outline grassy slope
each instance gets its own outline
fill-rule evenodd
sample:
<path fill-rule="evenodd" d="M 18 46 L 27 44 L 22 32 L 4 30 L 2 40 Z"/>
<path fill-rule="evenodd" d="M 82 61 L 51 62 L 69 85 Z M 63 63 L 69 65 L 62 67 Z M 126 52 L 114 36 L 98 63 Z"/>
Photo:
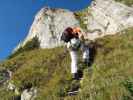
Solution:
<path fill-rule="evenodd" d="M 133 52 L 133 29 L 128 29 L 130 30 L 126 30 L 126 34 L 120 35 L 111 36 L 107 36 L 103 38 L 96 41 L 97 45 L 97 53 L 95 59 L 95 60 L 92 66 L 93 72 L 90 76 L 90 71 L 86 68 L 84 71 L 84 78 L 81 82 L 81 91 L 78 96 L 69 97 L 65 97 L 65 100 L 131 100 L 133 93 L 133 56 L 132 58 Z M 37 87 L 38 89 L 38 95 L 37 100 L 58 100 L 62 97 L 66 95 L 68 89 L 72 88 L 72 84 L 78 83 L 71 80 L 70 67 L 70 61 L 69 54 L 65 55 L 66 56 L 62 55 L 64 51 L 63 47 L 58 48 L 42 50 L 43 49 L 37 49 L 30 51 L 23 52 L 12 58 L 2 63 L 1 64 L 1 69 L 3 69 L 7 68 L 13 71 L 14 71 L 13 78 L 12 76 L 12 81 L 18 88 L 20 92 L 25 88 L 29 86 Z M 8 92 L 2 88 L 0 88 L 0 94 L 3 98 L 1 99 L 5 100 L 10 98 L 15 94 Z"/>
<path fill-rule="evenodd" d="M 14 74 L 12 78 L 13 81 L 12 81 L 20 90 L 20 91 L 27 87 L 31 85 L 39 88 L 39 91 L 42 92 L 38 94 L 46 97 L 46 94 L 49 98 L 49 95 L 52 95 L 52 92 L 56 94 L 54 95 L 63 95 L 66 93 L 58 93 L 61 92 L 56 89 L 57 87 L 59 90 L 67 88 L 67 86 L 65 87 L 63 87 L 71 81 L 70 75 L 69 62 L 68 55 L 64 55 L 66 56 L 64 58 L 63 55 L 60 55 L 64 52 L 63 48 L 54 48 L 56 49 L 48 50 L 50 49 L 45 50 L 37 49 L 32 51 L 26 52 L 24 52 L 13 58 L 4 62 L 2 65 L 3 66 L 9 69 L 14 71 Z"/>
<path fill-rule="evenodd" d="M 132 97 L 133 93 L 132 89 L 133 83 L 133 33 L 133 29 L 130 29 L 125 32 L 127 33 L 123 35 L 109 36 L 105 37 L 102 39 L 97 40 L 98 44 L 100 45 L 97 50 L 98 51 L 96 57 L 95 61 L 93 65 L 93 73 L 91 79 L 92 80 L 88 80 L 89 76 L 87 70 L 84 72 L 87 74 L 85 74 L 82 86 L 83 90 L 81 93 L 81 96 L 86 97 L 88 97 L 93 100 L 123 100 L 123 97 L 128 98 Z"/>
<path fill-rule="evenodd" d="M 114 0 L 122 3 L 123 3 L 129 6 L 133 5 L 133 0 Z"/>

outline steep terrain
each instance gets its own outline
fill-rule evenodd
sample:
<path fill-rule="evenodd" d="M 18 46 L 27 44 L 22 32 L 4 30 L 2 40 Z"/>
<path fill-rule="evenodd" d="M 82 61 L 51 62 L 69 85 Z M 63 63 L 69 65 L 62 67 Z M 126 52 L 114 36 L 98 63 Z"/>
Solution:
<path fill-rule="evenodd" d="M 46 8 L 42 8 L 37 14 L 28 34 L 28 35 L 25 40 L 22 44 L 24 44 L 29 40 L 36 36 L 39 38 L 40 42 L 40 46 L 43 48 L 51 48 L 59 46 L 62 44 L 60 40 L 61 33 L 63 32 L 64 28 L 71 26 L 79 26 L 79 22 L 76 19 L 73 13 L 74 12 L 67 11 L 69 10 L 59 9 L 52 9 L 48 8 L 44 7 Z"/>
<path fill-rule="evenodd" d="M 79 12 L 72 12 L 67 10 L 59 9 L 42 8 L 35 17 L 35 19 L 27 36 L 25 40 L 15 49 L 14 53 L 9 56 L 6 60 L 0 63 L 0 100 L 132 100 L 133 98 L 133 47 L 133 8 L 131 7 L 127 7 L 132 5 L 132 0 L 94 0 L 91 6 Z M 71 77 L 70 68 L 70 57 L 68 52 L 60 40 L 60 36 L 63 30 L 69 26 L 80 26 L 84 32 L 86 32 L 88 35 L 87 39 L 90 39 L 94 41 L 88 41 L 88 45 L 90 46 L 91 54 L 90 52 L 91 60 L 91 68 L 89 68 L 81 62 L 81 55 L 79 58 L 79 72 L 83 72 L 83 79 L 80 81 L 73 81 Z M 68 92 L 72 90 L 76 90 L 79 89 L 79 93 L 74 96 L 69 96 Z M 79 55 L 82 53 L 79 51 Z M 109 35 L 111 36 L 104 36 Z M 120 2 L 124 3 L 122 4 Z"/>
<path fill-rule="evenodd" d="M 39 37 L 41 49 L 42 48 L 51 48 L 60 46 L 62 43 L 60 40 L 60 38 L 61 34 L 66 27 L 70 26 L 74 27 L 75 26 L 79 26 L 83 29 L 81 30 L 85 32 L 89 35 L 86 38 L 93 40 L 93 39 L 105 36 L 105 35 L 114 34 L 129 27 L 133 26 L 133 8 L 112 0 L 94 0 L 91 5 L 91 6 L 81 11 L 77 12 L 72 12 L 68 10 L 60 9 L 55 9 L 45 8 L 45 7 L 40 10 L 35 17 L 34 21 L 26 38 L 24 41 L 22 41 L 16 49 L 22 46 L 29 40 L 35 36 Z"/>
<path fill-rule="evenodd" d="M 88 33 L 88 37 L 86 38 L 93 39 L 98 38 L 106 35 L 113 34 L 114 34 L 121 31 L 122 30 L 127 28 L 133 26 L 133 8 L 120 3 L 113 0 L 95 0 L 90 7 L 76 15 L 82 16 L 81 17 L 82 21 L 86 27 L 86 32 Z"/>
<path fill-rule="evenodd" d="M 81 63 L 79 65 L 79 69 L 84 71 L 83 79 L 79 85 L 79 81 L 72 81 L 70 71 L 70 62 L 69 53 L 64 52 L 64 47 L 57 48 L 51 49 L 44 49 L 46 50 L 36 48 L 32 50 L 25 51 L 18 53 L 15 57 L 11 58 L 0 64 L 0 70 L 9 70 L 13 73 L 9 81 L 6 82 L 4 86 L 0 87 L 0 96 L 3 98 L 0 100 L 11 100 L 11 98 L 19 97 L 20 93 L 22 98 L 28 98 L 28 95 L 32 94 L 32 95 L 36 97 L 36 100 L 58 100 L 62 99 L 67 100 L 131 100 L 133 95 L 133 90 L 132 92 L 133 84 L 133 56 L 132 58 L 133 52 L 133 37 L 132 32 L 133 34 L 133 29 L 127 29 L 125 34 L 120 34 L 113 36 L 107 36 L 103 38 L 96 40 L 96 42 L 91 44 L 95 45 L 96 52 L 94 56 L 95 59 L 92 65 L 92 74 L 88 68 Z M 67 96 L 67 92 L 72 89 L 76 88 L 80 86 L 80 91 L 78 95 L 70 97 L 71 96 Z M 9 89 L 14 86 L 14 90 Z M 9 86 L 9 83 L 12 84 L 12 86 Z M 9 90 L 7 92 L 7 86 Z M 34 91 L 36 91 L 34 95 L 33 95 Z M 30 99 L 25 99 L 28 100 Z"/>

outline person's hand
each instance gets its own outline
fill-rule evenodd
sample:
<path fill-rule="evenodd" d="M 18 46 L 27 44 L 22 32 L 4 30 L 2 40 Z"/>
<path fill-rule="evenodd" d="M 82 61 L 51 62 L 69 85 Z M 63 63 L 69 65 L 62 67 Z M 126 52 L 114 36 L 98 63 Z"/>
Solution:
<path fill-rule="evenodd" d="M 71 43 L 69 41 L 67 44 L 67 48 L 70 49 L 71 47 Z"/>

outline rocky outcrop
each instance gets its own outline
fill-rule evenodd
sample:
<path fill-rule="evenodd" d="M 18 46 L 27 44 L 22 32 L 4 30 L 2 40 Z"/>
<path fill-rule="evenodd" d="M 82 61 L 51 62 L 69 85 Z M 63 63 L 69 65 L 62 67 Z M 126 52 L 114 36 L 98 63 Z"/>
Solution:
<path fill-rule="evenodd" d="M 24 90 L 22 94 L 21 95 L 21 100 L 35 100 L 36 94 L 37 94 L 37 90 L 33 88 L 29 89 Z"/>
<path fill-rule="evenodd" d="M 93 39 L 104 36 L 104 35 L 113 34 L 114 34 L 129 27 L 132 27 L 133 25 L 133 8 L 127 6 L 123 4 L 116 2 L 112 0 L 96 0 L 92 3 L 91 7 L 88 8 L 88 17 L 87 14 L 84 18 L 85 21 L 84 21 L 87 26 L 88 38 Z"/>
<path fill-rule="evenodd" d="M 0 85 L 2 85 L 8 81 L 11 77 L 12 72 L 8 70 L 1 70 L 0 73 Z"/>
<path fill-rule="evenodd" d="M 35 100 L 35 99 L 37 95 L 37 88 L 33 88 L 33 87 L 25 89 L 21 92 L 19 90 L 13 83 L 9 81 L 7 87 L 7 91 L 10 91 L 14 92 L 15 95 L 13 96 L 13 100 Z"/>
<path fill-rule="evenodd" d="M 94 0 L 91 5 L 91 6 L 87 8 L 87 12 L 85 9 L 85 16 L 82 16 L 82 23 L 86 25 L 86 30 L 82 30 L 86 32 L 88 36 L 86 38 L 93 40 L 93 39 L 105 36 L 105 35 L 114 34 L 123 30 L 129 27 L 132 27 L 133 25 L 133 8 L 120 3 L 116 2 L 112 0 Z M 35 17 L 35 19 L 26 38 L 18 47 L 23 46 L 24 44 L 35 36 L 36 36 L 39 38 L 40 42 L 40 47 L 43 48 L 51 48 L 56 47 L 62 45 L 62 43 L 60 40 L 60 38 L 61 34 L 66 27 L 71 26 L 79 26 L 79 21 L 76 17 L 75 19 L 75 14 L 72 12 L 67 10 L 59 9 L 42 8 Z"/>
<path fill-rule="evenodd" d="M 28 35 L 24 42 L 24 44 L 29 40 L 35 36 L 37 36 L 39 38 L 40 42 L 40 46 L 43 48 L 50 48 L 55 47 L 61 45 L 60 38 L 60 36 L 64 29 L 69 26 L 77 26 L 79 25 L 78 22 L 75 17 L 73 13 L 74 12 L 67 11 L 69 10 L 58 9 L 42 8 L 36 16 L 34 21 L 32 25 Z"/>

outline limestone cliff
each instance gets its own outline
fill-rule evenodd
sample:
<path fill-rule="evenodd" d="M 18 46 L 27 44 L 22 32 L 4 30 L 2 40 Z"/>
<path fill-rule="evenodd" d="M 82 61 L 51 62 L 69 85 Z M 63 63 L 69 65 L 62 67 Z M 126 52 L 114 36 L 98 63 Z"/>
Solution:
<path fill-rule="evenodd" d="M 132 27 L 133 25 L 133 8 L 127 6 L 123 4 L 116 2 L 112 0 L 96 0 L 92 3 L 91 7 L 88 8 L 88 12 L 86 11 L 87 12 L 86 16 L 83 16 L 84 21 L 84 25 L 85 23 L 87 27 L 88 38 L 93 39 L 104 36 L 104 35 L 113 34 L 114 34 L 123 30 L 129 27 Z"/>
<path fill-rule="evenodd" d="M 35 17 L 35 19 L 32 25 L 28 35 L 25 40 L 24 43 L 24 45 L 27 41 L 35 36 L 37 36 L 39 39 L 41 44 L 39 45 L 43 48 L 50 48 L 58 46 L 61 44 L 60 40 L 60 36 L 64 29 L 69 26 L 79 26 L 78 22 L 75 17 L 73 13 L 69 11 L 61 9 L 54 9 L 46 8 L 42 8 Z"/>
<path fill-rule="evenodd" d="M 43 8 L 39 11 L 35 17 L 34 21 L 26 38 L 18 47 L 25 44 L 26 42 L 35 36 L 39 37 L 41 49 L 42 48 L 51 48 L 56 47 L 62 45 L 60 38 L 61 34 L 66 27 L 71 26 L 79 26 L 81 25 L 80 22 L 82 20 L 82 24 L 86 25 L 86 29 L 82 29 L 88 34 L 88 37 L 85 38 L 93 39 L 104 36 L 110 34 L 114 34 L 129 27 L 132 27 L 133 25 L 133 8 L 120 3 L 116 2 L 112 0 L 94 0 L 91 5 L 90 7 L 89 7 L 85 10 L 84 10 L 80 12 L 85 13 L 84 16 L 80 16 L 81 18 L 81 20 L 78 20 L 73 12 L 67 10 L 61 9 L 57 9 Z"/>

